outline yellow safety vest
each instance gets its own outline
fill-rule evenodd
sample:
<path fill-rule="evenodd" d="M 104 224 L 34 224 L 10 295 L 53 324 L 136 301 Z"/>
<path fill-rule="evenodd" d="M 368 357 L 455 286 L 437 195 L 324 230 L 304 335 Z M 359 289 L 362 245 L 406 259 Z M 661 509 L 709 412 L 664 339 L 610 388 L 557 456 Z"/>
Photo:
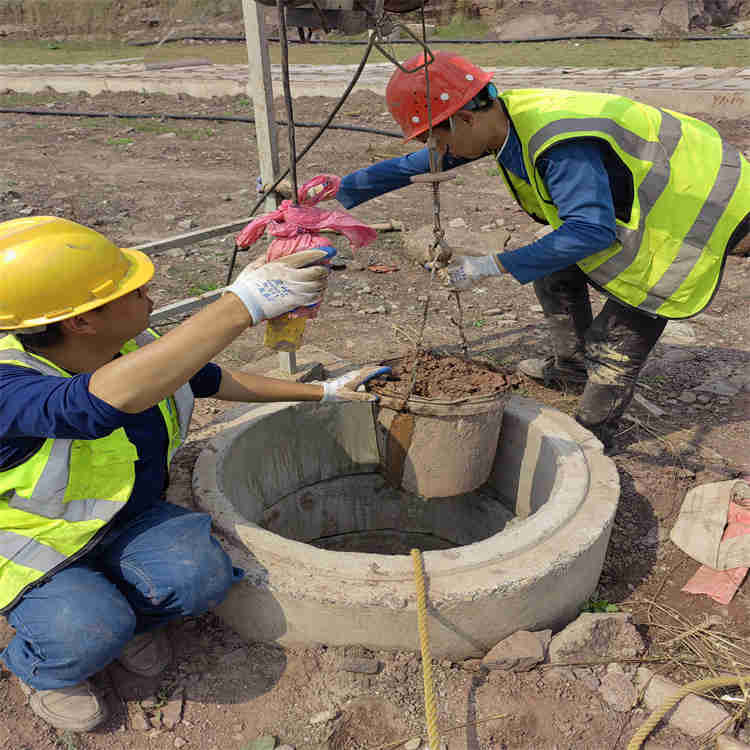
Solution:
<path fill-rule="evenodd" d="M 618 95 L 548 89 L 508 90 L 499 97 L 520 138 L 524 161 L 530 184 L 502 168 L 503 178 L 519 204 L 530 215 L 557 228 L 563 223 L 536 168 L 541 157 L 555 143 L 577 139 L 596 139 L 607 144 L 632 177 L 632 201 L 626 216 L 617 218 L 617 241 L 607 249 L 588 256 L 577 264 L 597 286 L 624 303 L 664 318 L 685 318 L 699 313 L 711 300 L 721 277 L 727 246 L 734 230 L 750 212 L 750 165 L 736 149 L 723 141 L 713 126 L 686 115 L 642 104 Z"/>
<path fill-rule="evenodd" d="M 105 437 L 93 440 L 78 440 L 47 438 L 35 453 L 19 465 L 0 472 L 0 614 L 9 610 L 29 588 L 42 582 L 90 549 L 102 536 L 106 527 L 128 501 L 135 482 L 135 462 L 138 458 L 136 447 L 130 442 L 123 428 L 118 428 Z M 166 425 L 169 441 L 167 465 L 186 436 L 193 408 L 193 392 L 187 383 L 172 396 L 159 402 L 159 407 Z M 0 363 L 27 367 L 44 375 L 71 377 L 71 375 L 43 357 L 26 351 L 17 337 L 9 335 L 0 339 Z M 159 336 L 149 329 L 125 344 L 121 352 L 125 354 L 149 343 Z"/>

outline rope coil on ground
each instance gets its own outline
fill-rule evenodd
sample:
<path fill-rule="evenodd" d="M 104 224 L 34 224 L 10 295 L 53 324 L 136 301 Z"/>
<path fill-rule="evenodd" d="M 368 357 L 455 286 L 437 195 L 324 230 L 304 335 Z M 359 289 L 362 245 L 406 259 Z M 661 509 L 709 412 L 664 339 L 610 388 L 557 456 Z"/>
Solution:
<path fill-rule="evenodd" d="M 715 688 L 727 687 L 737 685 L 743 686 L 750 682 L 750 674 L 745 675 L 708 678 L 691 682 L 682 687 L 661 706 L 653 712 L 635 734 L 628 745 L 626 750 L 639 750 L 650 733 L 667 713 L 684 697 L 693 693 L 700 693 Z"/>
<path fill-rule="evenodd" d="M 440 737 L 438 727 L 432 670 L 432 662 L 427 623 L 427 610 L 425 586 L 421 553 L 419 549 L 411 549 L 411 556 L 413 560 L 417 602 L 418 628 L 422 661 L 423 680 L 425 697 L 425 714 L 430 750 L 439 750 Z"/>

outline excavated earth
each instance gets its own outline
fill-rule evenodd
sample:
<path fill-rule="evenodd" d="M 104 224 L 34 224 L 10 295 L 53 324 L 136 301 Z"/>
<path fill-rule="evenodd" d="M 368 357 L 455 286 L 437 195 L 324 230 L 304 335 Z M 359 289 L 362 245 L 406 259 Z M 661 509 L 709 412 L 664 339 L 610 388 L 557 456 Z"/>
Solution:
<path fill-rule="evenodd" d="M 491 369 L 488 365 L 453 355 L 440 355 L 431 351 L 422 351 L 417 354 L 413 352 L 404 357 L 385 361 L 392 369 L 392 373 L 386 377 L 373 380 L 370 388 L 375 394 L 379 392 L 393 394 L 403 397 L 407 395 L 413 378 L 415 383 L 410 394 L 428 399 L 454 400 L 498 393 L 509 390 L 520 382 L 520 378 L 509 373 L 505 374 Z"/>

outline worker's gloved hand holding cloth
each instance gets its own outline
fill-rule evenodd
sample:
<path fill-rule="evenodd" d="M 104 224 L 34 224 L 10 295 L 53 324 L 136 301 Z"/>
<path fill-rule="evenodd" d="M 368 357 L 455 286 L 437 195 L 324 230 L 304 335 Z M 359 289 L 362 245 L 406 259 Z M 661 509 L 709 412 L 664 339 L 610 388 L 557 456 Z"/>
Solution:
<path fill-rule="evenodd" d="M 364 390 L 364 384 L 374 378 L 391 372 L 391 368 L 382 366 L 361 369 L 349 372 L 339 377 L 322 383 L 324 389 L 323 402 L 346 401 L 367 401 L 371 402 L 379 400 L 376 395 L 368 393 Z"/>
<path fill-rule="evenodd" d="M 437 270 L 438 277 L 444 284 L 460 290 L 470 288 L 481 279 L 485 277 L 500 275 L 505 272 L 495 254 L 476 256 L 454 254 L 449 265 Z"/>
<path fill-rule="evenodd" d="M 255 326 L 265 320 L 271 319 L 300 307 L 309 307 L 318 303 L 326 287 L 329 269 L 319 263 L 330 259 L 332 253 L 319 250 L 305 250 L 253 269 L 247 267 L 227 289 L 240 298 L 245 305 Z"/>

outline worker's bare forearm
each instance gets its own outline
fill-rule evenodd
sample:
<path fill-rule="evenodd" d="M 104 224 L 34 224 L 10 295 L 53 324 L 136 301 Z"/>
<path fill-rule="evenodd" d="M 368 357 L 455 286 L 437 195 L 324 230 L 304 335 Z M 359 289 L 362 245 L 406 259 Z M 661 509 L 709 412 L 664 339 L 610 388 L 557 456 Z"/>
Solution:
<path fill-rule="evenodd" d="M 320 401 L 323 395 L 323 387 L 319 385 L 307 384 L 255 375 L 232 369 L 222 368 L 222 378 L 219 390 L 215 395 L 216 398 L 229 401 L 254 402 L 295 401 Z"/>
<path fill-rule="evenodd" d="M 116 359 L 95 371 L 89 383 L 90 392 L 116 408 L 129 413 L 138 413 L 154 405 L 186 383 L 199 370 L 228 345 L 251 324 L 251 319 L 243 303 L 233 293 L 229 292 L 154 342 L 127 355 Z"/>

